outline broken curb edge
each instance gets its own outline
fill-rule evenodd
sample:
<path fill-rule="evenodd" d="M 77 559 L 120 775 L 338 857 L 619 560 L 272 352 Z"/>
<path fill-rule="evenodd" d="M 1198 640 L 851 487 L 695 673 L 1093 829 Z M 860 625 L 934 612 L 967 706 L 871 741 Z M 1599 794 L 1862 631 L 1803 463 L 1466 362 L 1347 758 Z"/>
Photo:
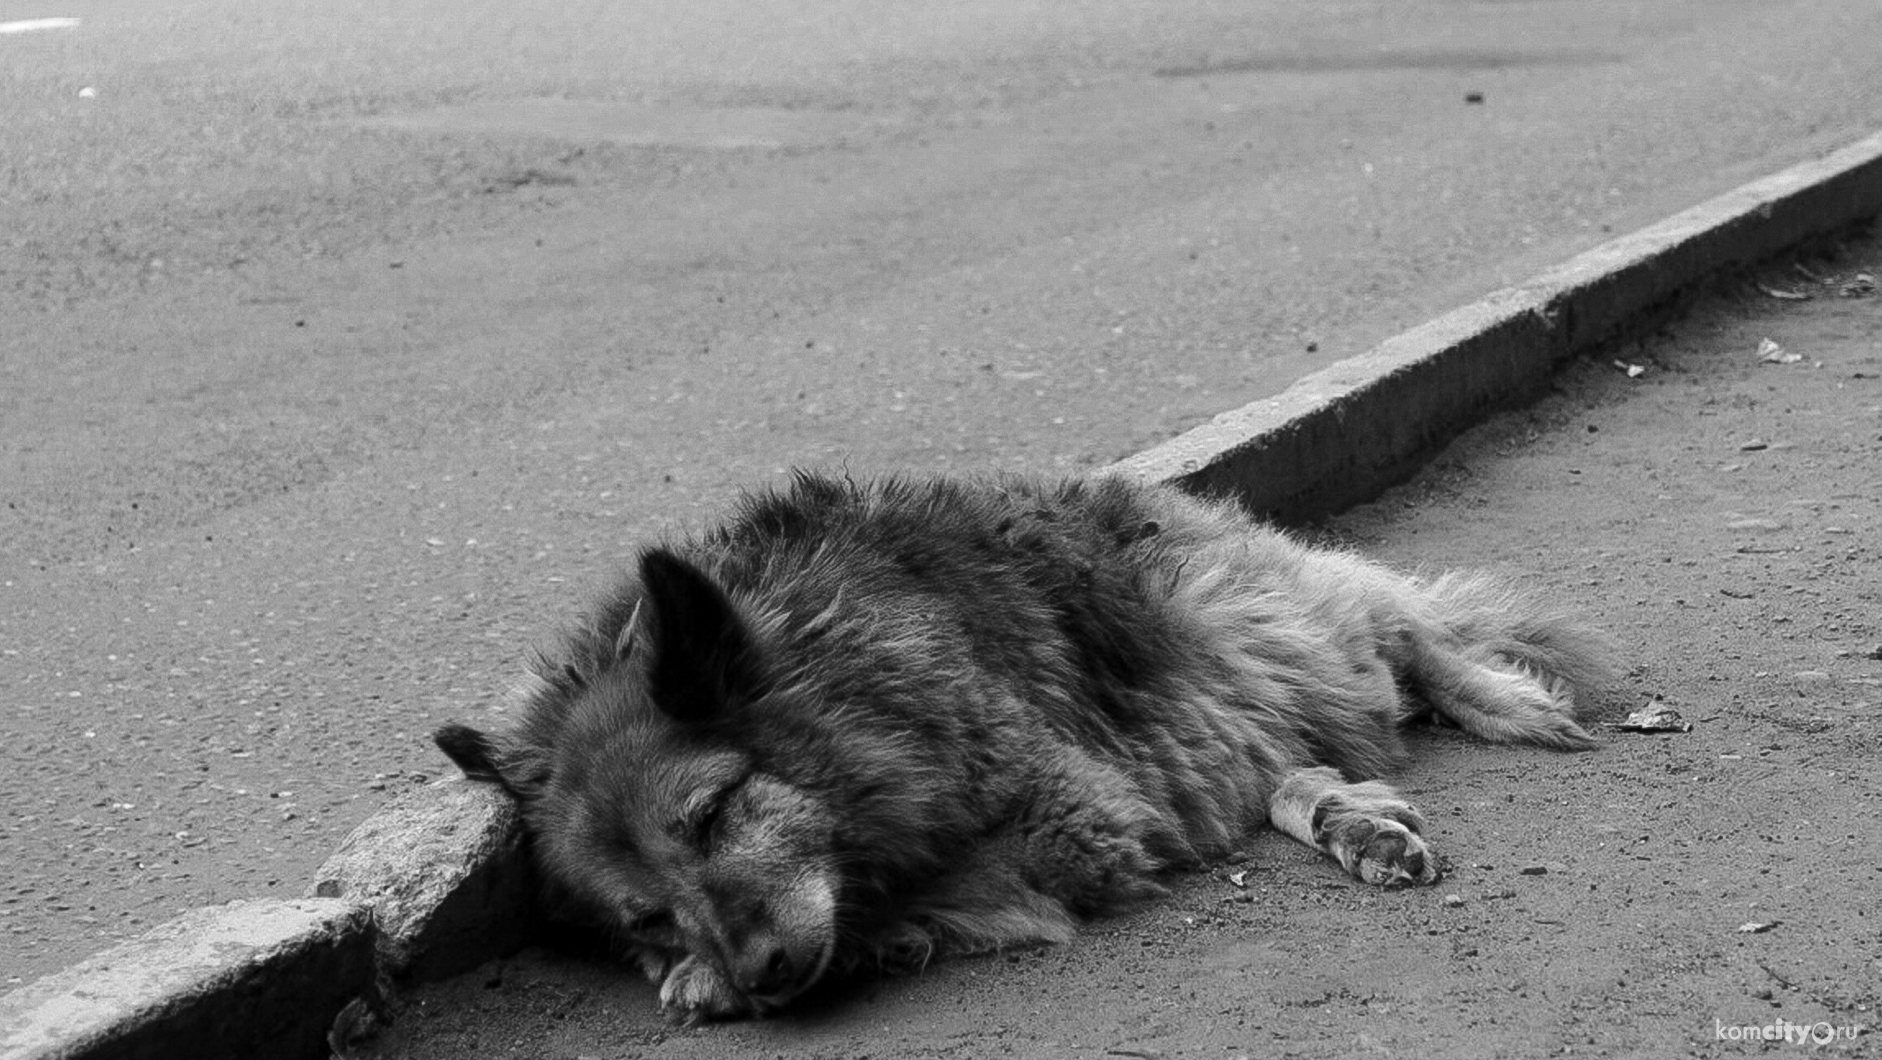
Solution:
<path fill-rule="evenodd" d="M 347 1036 L 397 986 L 443 978 L 520 948 L 536 928 L 528 902 L 533 890 L 515 807 L 496 789 L 451 778 L 408 792 L 360 824 L 318 871 L 303 900 L 244 901 L 193 910 L 137 938 L 0 997 L 0 1060 L 111 1060 L 172 1055 L 322 1057 L 343 1049 Z M 1493 412 L 1533 400 L 1562 363 L 1629 329 L 1715 276 L 1882 215 L 1882 132 L 1584 252 L 1520 285 L 1497 292 L 1303 378 L 1277 396 L 1251 403 L 1103 470 L 1242 500 L 1251 511 L 1289 523 L 1308 520 L 1363 502 L 1406 478 L 1446 442 Z"/>

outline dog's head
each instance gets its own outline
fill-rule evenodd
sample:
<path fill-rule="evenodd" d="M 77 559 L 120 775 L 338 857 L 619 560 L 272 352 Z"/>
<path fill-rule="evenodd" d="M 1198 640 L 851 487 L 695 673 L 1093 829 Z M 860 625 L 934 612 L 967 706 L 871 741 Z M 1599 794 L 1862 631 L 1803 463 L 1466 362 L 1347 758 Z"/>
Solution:
<path fill-rule="evenodd" d="M 445 725 L 434 739 L 469 777 L 499 784 L 520 801 L 545 875 L 614 922 L 633 941 L 693 954 L 711 965 L 760 1013 L 789 1001 L 825 973 L 835 949 L 839 878 L 832 842 L 837 822 L 823 801 L 781 773 L 742 737 L 745 724 L 769 695 L 766 659 L 754 634 L 724 590 L 702 571 L 669 551 L 655 549 L 642 556 L 639 583 L 625 591 L 586 647 L 576 644 L 571 663 L 540 666 L 526 716 L 514 733 L 492 736 L 461 725 Z"/>

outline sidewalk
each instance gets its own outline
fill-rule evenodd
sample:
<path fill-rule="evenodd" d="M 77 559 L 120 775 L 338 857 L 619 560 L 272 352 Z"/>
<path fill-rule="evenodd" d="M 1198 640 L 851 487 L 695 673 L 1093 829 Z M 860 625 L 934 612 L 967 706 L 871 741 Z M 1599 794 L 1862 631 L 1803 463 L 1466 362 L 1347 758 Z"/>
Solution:
<path fill-rule="evenodd" d="M 1837 1056 L 1882 1053 L 1882 928 L 1873 901 L 1882 859 L 1882 353 L 1882 295 L 1864 295 L 1856 275 L 1882 276 L 1882 241 L 1869 236 L 1832 258 L 1784 259 L 1727 284 L 1652 337 L 1575 362 L 1541 402 L 1474 428 L 1410 483 L 1332 522 L 1329 534 L 1401 565 L 1484 567 L 1522 575 L 1620 634 L 1633 669 L 1605 704 L 1609 722 L 1650 701 L 1679 712 L 1692 731 L 1641 735 L 1602 725 L 1603 748 L 1583 756 L 1479 745 L 1452 732 L 1419 735 L 1417 762 L 1397 780 L 1425 810 L 1450 874 L 1435 888 L 1383 893 L 1351 882 L 1310 852 L 1267 834 L 1251 840 L 1247 862 L 1187 877 L 1170 900 L 1130 917 L 1098 922 L 1065 947 L 938 965 L 919 977 L 872 982 L 787 1018 L 684 1030 L 660 1022 L 651 988 L 634 976 L 533 951 L 407 995 L 396 1023 L 357 1055 L 418 1060 L 464 1057 L 1056 1056 L 1749 1055 L 1812 1036 Z"/>

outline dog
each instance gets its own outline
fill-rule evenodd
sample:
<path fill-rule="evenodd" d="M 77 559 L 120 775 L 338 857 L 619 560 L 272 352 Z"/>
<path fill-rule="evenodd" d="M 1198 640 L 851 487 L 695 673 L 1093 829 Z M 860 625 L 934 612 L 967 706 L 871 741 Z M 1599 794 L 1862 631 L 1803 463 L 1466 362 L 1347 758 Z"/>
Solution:
<path fill-rule="evenodd" d="M 1264 823 L 1325 853 L 1356 878 L 1382 886 L 1434 883 L 1441 873 L 1418 812 L 1379 778 L 1404 762 L 1404 724 L 1434 713 L 1482 739 L 1580 751 L 1594 742 L 1576 720 L 1577 702 L 1612 678 L 1608 639 L 1529 595 L 1481 574 L 1415 577 L 1250 520 L 1235 505 L 1112 477 L 1050 481 L 1014 477 L 856 480 L 800 471 L 787 487 L 751 493 L 717 526 L 649 547 L 588 615 L 532 667 L 518 725 L 503 734 L 446 724 L 434 740 L 469 778 L 498 784 L 518 801 L 543 879 L 613 930 L 658 987 L 662 1010 L 685 1022 L 771 1014 L 832 973 L 916 967 L 932 958 L 1067 940 L 1079 920 L 1119 912 L 1157 898 L 1170 871 L 1224 857 Z"/>

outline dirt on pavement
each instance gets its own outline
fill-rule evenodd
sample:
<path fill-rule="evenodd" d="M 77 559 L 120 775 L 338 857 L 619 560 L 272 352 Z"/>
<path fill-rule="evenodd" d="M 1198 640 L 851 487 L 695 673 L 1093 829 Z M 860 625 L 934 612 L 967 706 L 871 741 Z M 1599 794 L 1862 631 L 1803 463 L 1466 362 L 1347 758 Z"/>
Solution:
<path fill-rule="evenodd" d="M 684 1030 L 661 1021 L 651 987 L 626 972 L 538 949 L 403 997 L 395 1023 L 359 1052 L 375 1057 L 1026 1057 L 1645 1056 L 1881 1053 L 1882 825 L 1882 301 L 1856 277 L 1882 275 L 1882 243 L 1863 237 L 1834 254 L 1775 264 L 1726 284 L 1658 333 L 1571 365 L 1549 398 L 1470 432 L 1411 483 L 1334 521 L 1324 533 L 1396 563 L 1423 568 L 1474 566 L 1518 574 L 1602 623 L 1621 639 L 1631 671 L 1602 704 L 1601 748 L 1579 756 L 1483 745 L 1451 731 L 1416 733 L 1414 764 L 1394 779 L 1426 813 L 1449 874 L 1435 887 L 1384 892 L 1352 881 L 1321 857 L 1272 834 L 1251 835 L 1244 858 L 1178 879 L 1171 898 L 1131 916 L 1094 923 L 1069 945 L 937 964 L 920 975 L 850 984 L 786 1017 Z M 1677 711 L 1691 731 L 1642 734 L 1617 729 L 1621 716 L 1649 704 Z"/>

